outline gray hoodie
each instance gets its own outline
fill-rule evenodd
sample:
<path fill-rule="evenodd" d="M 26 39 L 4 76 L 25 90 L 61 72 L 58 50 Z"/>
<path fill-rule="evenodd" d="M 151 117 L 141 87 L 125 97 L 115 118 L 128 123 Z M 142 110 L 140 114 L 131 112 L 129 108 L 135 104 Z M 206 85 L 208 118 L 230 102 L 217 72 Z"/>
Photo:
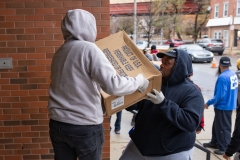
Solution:
<path fill-rule="evenodd" d="M 51 80 L 49 92 L 50 97 L 49 98 L 48 109 L 50 114 L 50 118 L 54 120 L 77 125 L 91 125 L 103 123 L 103 114 L 101 104 L 101 97 L 100 93 L 101 87 L 107 94 L 120 96 L 133 93 L 139 88 L 142 80 L 138 78 L 124 77 L 117 75 L 115 70 L 101 50 L 94 44 L 97 32 L 96 29 L 96 21 L 93 15 L 86 11 L 79 9 L 69 10 L 62 21 L 61 27 L 65 42 L 53 56 L 51 68 Z"/>

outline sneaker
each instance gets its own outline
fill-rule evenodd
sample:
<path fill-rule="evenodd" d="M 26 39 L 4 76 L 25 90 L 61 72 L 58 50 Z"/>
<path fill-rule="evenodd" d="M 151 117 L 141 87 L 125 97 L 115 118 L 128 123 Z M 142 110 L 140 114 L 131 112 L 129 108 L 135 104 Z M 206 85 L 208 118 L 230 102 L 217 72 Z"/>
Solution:
<path fill-rule="evenodd" d="M 120 130 L 115 130 L 115 134 L 120 134 Z"/>
<path fill-rule="evenodd" d="M 222 155 L 226 152 L 224 151 L 218 150 L 214 150 L 214 153 L 218 155 Z"/>
<path fill-rule="evenodd" d="M 218 149 L 218 146 L 216 144 L 212 144 L 211 142 L 207 143 L 203 143 L 204 148 L 205 147 Z"/>
<path fill-rule="evenodd" d="M 232 160 L 240 160 L 240 152 L 236 152 L 234 156 L 234 159 Z"/>

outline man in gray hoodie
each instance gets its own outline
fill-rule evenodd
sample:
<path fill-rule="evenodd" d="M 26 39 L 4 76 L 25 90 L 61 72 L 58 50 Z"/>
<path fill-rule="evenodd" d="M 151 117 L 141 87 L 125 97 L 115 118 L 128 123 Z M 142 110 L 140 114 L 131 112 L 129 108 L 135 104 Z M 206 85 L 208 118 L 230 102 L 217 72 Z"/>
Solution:
<path fill-rule="evenodd" d="M 50 135 L 55 155 L 55 160 L 76 160 L 78 158 L 82 160 L 97 160 L 101 159 L 102 148 L 104 140 L 104 135 L 102 123 L 103 121 L 103 113 L 101 103 L 101 96 L 100 91 L 101 89 L 108 94 L 120 96 L 133 93 L 137 90 L 144 92 L 148 86 L 149 82 L 141 73 L 135 77 L 124 77 L 116 74 L 115 70 L 101 50 L 94 44 L 97 34 L 96 25 L 96 21 L 93 15 L 85 10 L 77 9 L 73 10 L 69 10 L 63 20 L 62 19 L 61 27 L 65 42 L 57 51 L 52 59 L 51 72 L 51 82 L 49 92 L 50 97 L 49 98 L 48 108 L 50 119 L 49 128 L 50 126 Z"/>

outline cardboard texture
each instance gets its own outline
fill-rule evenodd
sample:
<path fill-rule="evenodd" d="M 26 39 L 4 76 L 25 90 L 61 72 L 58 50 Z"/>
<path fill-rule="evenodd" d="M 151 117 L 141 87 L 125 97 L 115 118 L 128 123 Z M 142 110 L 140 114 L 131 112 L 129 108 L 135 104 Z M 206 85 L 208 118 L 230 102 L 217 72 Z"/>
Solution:
<path fill-rule="evenodd" d="M 132 94 L 119 97 L 118 96 L 110 95 L 102 91 L 101 94 L 103 98 L 103 104 L 107 115 L 110 116 L 132 105 L 145 98 L 147 92 L 151 92 L 153 88 L 159 91 L 161 90 L 162 76 L 161 74 L 137 47 L 124 31 L 122 31 L 117 33 L 100 40 L 95 43 L 104 53 L 117 72 L 119 74 L 123 76 L 129 76 L 134 77 L 141 73 L 149 80 L 149 85 L 147 89 L 143 94 L 137 91 Z"/>

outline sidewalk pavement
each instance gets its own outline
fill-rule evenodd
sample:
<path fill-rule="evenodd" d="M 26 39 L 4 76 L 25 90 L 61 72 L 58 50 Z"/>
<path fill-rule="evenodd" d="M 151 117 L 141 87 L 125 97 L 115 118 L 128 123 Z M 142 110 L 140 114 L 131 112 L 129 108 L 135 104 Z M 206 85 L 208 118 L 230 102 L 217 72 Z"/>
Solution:
<path fill-rule="evenodd" d="M 118 160 L 121 155 L 122 152 L 126 146 L 130 139 L 128 135 L 128 131 L 132 128 L 131 123 L 132 118 L 133 114 L 125 110 L 123 110 L 122 114 L 121 129 L 121 133 L 119 134 L 115 134 L 114 129 L 114 124 L 116 119 L 116 115 L 113 115 L 111 119 L 111 125 L 112 129 L 110 135 L 110 159 L 113 160 Z M 208 110 L 204 109 L 205 127 L 205 131 L 203 131 L 199 134 L 197 135 L 196 142 L 197 144 L 202 145 L 202 144 L 210 141 L 211 137 L 212 130 L 212 126 L 214 115 L 214 110 L 212 106 L 210 106 Z M 193 160 L 205 160 L 206 158 L 206 153 L 202 151 L 195 147 L 194 146 Z M 214 149 L 206 148 L 211 151 L 211 160 L 224 160 L 221 155 L 216 155 L 213 153 Z M 233 111 L 232 120 L 232 132 L 235 124 L 236 111 Z"/>

